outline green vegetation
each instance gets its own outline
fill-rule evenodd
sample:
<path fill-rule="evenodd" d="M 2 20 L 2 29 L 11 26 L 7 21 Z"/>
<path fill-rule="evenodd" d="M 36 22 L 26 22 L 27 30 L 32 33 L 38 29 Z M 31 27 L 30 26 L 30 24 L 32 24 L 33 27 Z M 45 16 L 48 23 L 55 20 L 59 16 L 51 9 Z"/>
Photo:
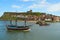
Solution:
<path fill-rule="evenodd" d="M 12 12 L 3 12 L 5 13 L 1 16 L 0 20 L 15 20 L 16 18 L 16 17 L 12 17 L 12 15 L 16 15 L 17 13 L 17 15 L 21 14 L 26 15 L 34 15 L 39 16 L 43 13 L 37 12 L 29 12 L 31 13 L 25 12 L 20 13 Z M 21 20 L 25 20 L 23 18 L 19 18 L 19 17 L 16 19 Z"/>

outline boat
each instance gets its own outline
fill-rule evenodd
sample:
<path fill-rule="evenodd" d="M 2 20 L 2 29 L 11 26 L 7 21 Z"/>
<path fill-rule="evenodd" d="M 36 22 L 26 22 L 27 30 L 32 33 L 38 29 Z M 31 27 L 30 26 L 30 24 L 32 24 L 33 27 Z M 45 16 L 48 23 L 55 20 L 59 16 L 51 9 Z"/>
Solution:
<path fill-rule="evenodd" d="M 10 25 L 7 25 L 7 30 L 24 30 L 24 31 L 28 30 L 28 32 L 30 28 L 28 28 L 30 27 L 26 25 L 26 19 L 24 16 L 25 19 L 24 22 L 25 25 L 21 26 L 18 26 L 17 23 L 17 19 L 16 17 L 15 24 L 16 25 L 13 25 L 11 19 L 10 21 Z M 16 16 L 17 18 L 17 15 Z"/>
<path fill-rule="evenodd" d="M 35 23 L 38 24 L 41 26 L 48 26 L 49 24 L 44 21 L 39 21 Z"/>
<path fill-rule="evenodd" d="M 38 24 L 41 26 L 48 26 L 49 24 L 44 21 L 43 20 L 42 22 Z"/>
<path fill-rule="evenodd" d="M 45 23 L 45 24 L 40 23 L 39 25 L 42 26 L 48 26 L 50 24 Z"/>
<path fill-rule="evenodd" d="M 35 23 L 38 24 L 42 22 L 38 21 Z"/>
<path fill-rule="evenodd" d="M 7 29 L 10 30 L 29 30 L 29 27 L 27 26 L 23 27 L 25 26 L 19 26 L 11 25 L 7 25 Z"/>

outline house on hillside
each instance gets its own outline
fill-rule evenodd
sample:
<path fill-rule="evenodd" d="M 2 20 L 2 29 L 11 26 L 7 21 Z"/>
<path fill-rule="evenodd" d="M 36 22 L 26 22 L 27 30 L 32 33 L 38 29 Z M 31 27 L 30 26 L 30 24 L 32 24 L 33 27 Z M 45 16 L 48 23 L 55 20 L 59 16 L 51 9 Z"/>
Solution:
<path fill-rule="evenodd" d="M 32 10 L 29 11 L 25 12 L 4 12 L 4 16 L 8 16 L 8 18 L 15 18 L 18 17 L 20 19 L 24 19 L 25 15 L 26 17 L 26 19 L 29 20 L 36 20 L 34 21 L 38 20 L 38 16 L 41 16 L 39 15 L 43 13 L 36 12 L 32 12 Z M 9 16 L 10 16 L 11 17 L 9 17 Z"/>
<path fill-rule="evenodd" d="M 52 20 L 52 15 L 48 14 L 47 14 L 45 18 L 45 21 L 51 22 Z"/>
<path fill-rule="evenodd" d="M 43 12 L 40 16 L 40 20 L 45 20 L 46 14 L 44 13 Z"/>
<path fill-rule="evenodd" d="M 59 22 L 60 20 L 60 18 L 57 16 L 53 16 L 53 21 L 55 22 Z"/>

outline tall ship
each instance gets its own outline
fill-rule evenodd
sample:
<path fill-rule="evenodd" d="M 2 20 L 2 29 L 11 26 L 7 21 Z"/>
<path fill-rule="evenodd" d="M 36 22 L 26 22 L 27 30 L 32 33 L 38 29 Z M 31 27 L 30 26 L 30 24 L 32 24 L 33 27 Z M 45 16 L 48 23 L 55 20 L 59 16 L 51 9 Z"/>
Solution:
<path fill-rule="evenodd" d="M 16 14 L 16 19 L 13 21 L 15 21 L 15 25 L 12 24 L 12 20 L 10 20 L 10 24 L 8 25 L 7 26 L 7 30 L 20 30 L 29 31 L 30 30 L 29 26 L 26 25 L 26 16 L 24 14 L 24 25 L 22 26 L 18 26 L 17 23 L 18 23 L 17 20 L 18 22 L 17 17 L 17 12 Z"/>

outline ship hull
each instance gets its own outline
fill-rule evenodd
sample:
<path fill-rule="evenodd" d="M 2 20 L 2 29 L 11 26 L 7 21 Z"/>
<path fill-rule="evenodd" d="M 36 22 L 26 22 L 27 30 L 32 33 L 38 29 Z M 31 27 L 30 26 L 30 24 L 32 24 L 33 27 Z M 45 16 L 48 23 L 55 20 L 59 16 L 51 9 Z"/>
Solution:
<path fill-rule="evenodd" d="M 13 26 L 15 25 L 11 26 L 13 25 L 8 25 L 7 28 L 9 30 L 29 30 L 29 27 L 27 26 Z"/>

